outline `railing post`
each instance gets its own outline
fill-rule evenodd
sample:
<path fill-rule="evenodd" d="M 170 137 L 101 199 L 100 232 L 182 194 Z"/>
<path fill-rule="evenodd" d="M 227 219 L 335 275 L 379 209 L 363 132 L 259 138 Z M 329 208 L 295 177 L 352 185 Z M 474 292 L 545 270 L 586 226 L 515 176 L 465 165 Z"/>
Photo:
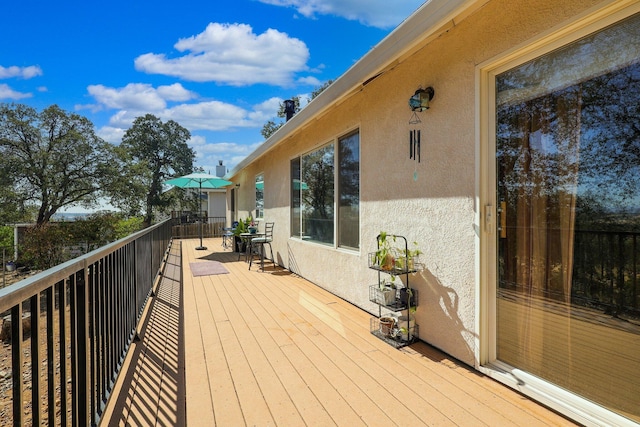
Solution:
<path fill-rule="evenodd" d="M 40 335 L 40 294 L 38 292 L 30 298 L 30 320 L 31 324 L 30 328 L 31 354 L 31 368 L 32 416 L 32 425 L 36 426 L 41 424 L 41 411 L 42 405 L 40 397 L 40 366 L 41 362 L 40 353 L 40 344 L 41 340 Z"/>
<path fill-rule="evenodd" d="M 89 368 L 91 362 L 87 359 L 90 354 L 88 333 L 89 329 L 88 325 L 89 315 L 88 311 L 89 307 L 88 288 L 88 266 L 85 264 L 84 268 L 77 273 L 76 290 L 77 324 L 77 353 L 76 366 L 77 384 L 77 403 L 78 419 L 79 425 L 84 426 L 92 425 L 92 418 L 90 414 L 91 391 L 90 390 L 90 375 Z"/>
<path fill-rule="evenodd" d="M 61 280 L 57 286 L 58 290 L 58 324 L 60 340 L 59 346 L 60 380 L 60 403 L 61 425 L 65 426 L 68 422 L 68 413 L 67 396 L 68 392 L 67 385 L 67 337 L 68 339 L 67 329 L 66 308 L 68 303 L 67 296 L 67 287 L 66 280 Z"/>
<path fill-rule="evenodd" d="M 23 362 L 22 341 L 23 330 L 22 325 L 22 302 L 11 308 L 11 325 L 12 333 L 11 337 L 12 357 L 12 371 L 13 393 L 13 426 L 23 426 L 23 396 L 22 367 Z"/>
<path fill-rule="evenodd" d="M 55 424 L 56 409 L 55 406 L 55 386 L 56 382 L 55 365 L 55 356 L 54 351 L 55 343 L 54 326 L 55 294 L 54 289 L 56 285 L 54 284 L 49 287 L 45 290 L 46 304 L 47 355 L 47 391 L 48 421 L 50 425 Z M 63 345 L 62 340 L 60 338 L 60 345 Z M 64 337 L 64 335 L 60 333 L 59 337 Z M 61 400 L 63 395 L 61 394 Z"/>

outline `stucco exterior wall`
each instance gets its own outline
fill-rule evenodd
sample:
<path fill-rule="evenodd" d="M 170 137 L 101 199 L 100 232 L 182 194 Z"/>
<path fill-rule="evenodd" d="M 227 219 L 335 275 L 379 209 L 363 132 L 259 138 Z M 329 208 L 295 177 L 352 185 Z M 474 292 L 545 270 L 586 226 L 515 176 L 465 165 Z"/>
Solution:
<path fill-rule="evenodd" d="M 250 190 L 257 173 L 264 172 L 265 220 L 276 222 L 273 249 L 279 263 L 326 289 L 377 315 L 377 306 L 368 301 L 368 286 L 377 282 L 377 273 L 367 268 L 367 253 L 376 250 L 376 235 L 381 231 L 407 236 L 409 242 L 418 241 L 426 269 L 411 277 L 410 284 L 419 290 L 419 305 L 416 316 L 420 329 L 420 338 L 471 365 L 478 365 L 476 316 L 477 306 L 476 260 L 478 233 L 476 196 L 478 183 L 476 87 L 477 65 L 505 52 L 598 3 L 590 0 L 541 0 L 533 3 L 522 0 L 495 0 L 488 2 L 466 18 L 366 85 L 357 93 L 291 136 L 234 177 L 241 185 L 237 203 L 241 218 L 254 209 L 254 193 Z M 290 238 L 289 195 L 290 159 L 332 141 L 355 129 L 360 129 L 361 194 L 360 252 L 344 250 Z M 429 86 L 436 90 L 429 110 L 418 114 L 421 124 L 411 125 L 408 99 L 416 90 Z M 408 158 L 410 129 L 420 129 L 422 137 L 420 164 Z"/>

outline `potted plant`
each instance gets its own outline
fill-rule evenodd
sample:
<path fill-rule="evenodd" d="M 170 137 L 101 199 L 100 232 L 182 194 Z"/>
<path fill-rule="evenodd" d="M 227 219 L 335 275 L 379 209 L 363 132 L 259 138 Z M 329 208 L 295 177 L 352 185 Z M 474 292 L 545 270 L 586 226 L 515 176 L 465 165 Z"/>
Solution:
<path fill-rule="evenodd" d="M 246 242 L 243 241 L 240 236 L 243 233 L 249 232 L 247 231 L 249 222 L 246 220 L 239 219 L 237 226 L 233 229 L 234 241 L 234 247 L 238 252 L 242 252 L 246 251 Z"/>
<path fill-rule="evenodd" d="M 395 236 L 389 236 L 385 231 L 381 231 L 378 237 L 378 248 L 372 255 L 372 263 L 382 270 L 389 271 L 393 269 L 395 265 L 395 252 L 392 242 L 395 242 Z"/>
<path fill-rule="evenodd" d="M 406 308 L 410 308 L 416 306 L 416 297 L 412 288 L 408 288 L 400 288 L 398 292 L 398 299 L 401 306 Z"/>
<path fill-rule="evenodd" d="M 401 271 L 408 272 L 416 270 L 419 264 L 418 260 L 419 255 L 423 253 L 419 248 L 417 242 L 414 241 L 412 248 L 403 249 L 397 249 L 398 255 L 395 259 L 395 268 Z"/>
<path fill-rule="evenodd" d="M 402 341 L 408 341 L 410 335 L 411 337 L 415 336 L 415 313 L 417 308 L 414 306 L 407 311 L 407 315 L 403 315 L 399 316 L 397 322 L 399 327 L 398 332 L 399 336 Z"/>
<path fill-rule="evenodd" d="M 258 227 L 257 225 L 254 221 L 252 217 L 248 217 L 247 220 L 248 224 L 247 228 L 248 232 L 252 234 L 256 234 L 258 229 Z"/>
<path fill-rule="evenodd" d="M 389 316 L 382 316 L 384 317 L 380 317 L 379 321 L 380 325 L 379 329 L 381 333 L 385 336 L 391 336 L 394 330 L 396 322 L 396 318 Z"/>
<path fill-rule="evenodd" d="M 397 288 L 394 282 L 395 278 L 393 275 L 390 282 L 386 281 L 381 282 L 378 289 L 376 293 L 376 302 L 381 305 L 388 306 L 395 304 L 396 300 L 396 294 Z"/>

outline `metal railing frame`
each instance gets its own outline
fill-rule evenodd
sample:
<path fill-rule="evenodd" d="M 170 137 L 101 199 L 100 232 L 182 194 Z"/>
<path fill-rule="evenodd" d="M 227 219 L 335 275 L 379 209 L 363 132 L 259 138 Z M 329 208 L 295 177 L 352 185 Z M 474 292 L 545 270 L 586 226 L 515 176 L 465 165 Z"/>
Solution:
<path fill-rule="evenodd" d="M 32 425 L 41 425 L 45 412 L 51 425 L 56 418 L 56 387 L 59 387 L 59 416 L 62 425 L 85 426 L 98 424 L 129 347 L 135 337 L 137 326 L 155 282 L 161 271 L 171 240 L 171 221 L 167 220 L 89 253 L 37 274 L 0 290 L 0 313 L 10 312 L 13 396 L 13 426 L 24 425 L 25 407 L 29 399 L 25 402 L 23 374 L 31 374 Z M 23 367 L 23 312 L 28 305 L 30 312 L 31 366 Z M 41 388 L 45 379 L 47 381 L 46 400 L 48 409 L 43 411 Z M 46 341 L 46 369 L 39 351 Z M 67 372 L 67 358 L 70 358 L 71 372 Z M 59 315 L 56 323 L 54 313 Z"/>

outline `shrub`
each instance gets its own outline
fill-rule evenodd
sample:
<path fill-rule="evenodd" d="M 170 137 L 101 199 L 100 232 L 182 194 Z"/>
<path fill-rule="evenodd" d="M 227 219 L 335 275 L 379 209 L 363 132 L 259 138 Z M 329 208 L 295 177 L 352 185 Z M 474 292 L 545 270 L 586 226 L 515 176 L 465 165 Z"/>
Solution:
<path fill-rule="evenodd" d="M 52 267 L 61 263 L 68 259 L 68 251 L 67 247 L 72 243 L 71 235 L 68 231 L 67 227 L 54 224 L 44 224 L 30 228 L 24 232 L 23 240 L 20 245 L 19 258 L 19 262 L 33 269 L 43 270 Z"/>

